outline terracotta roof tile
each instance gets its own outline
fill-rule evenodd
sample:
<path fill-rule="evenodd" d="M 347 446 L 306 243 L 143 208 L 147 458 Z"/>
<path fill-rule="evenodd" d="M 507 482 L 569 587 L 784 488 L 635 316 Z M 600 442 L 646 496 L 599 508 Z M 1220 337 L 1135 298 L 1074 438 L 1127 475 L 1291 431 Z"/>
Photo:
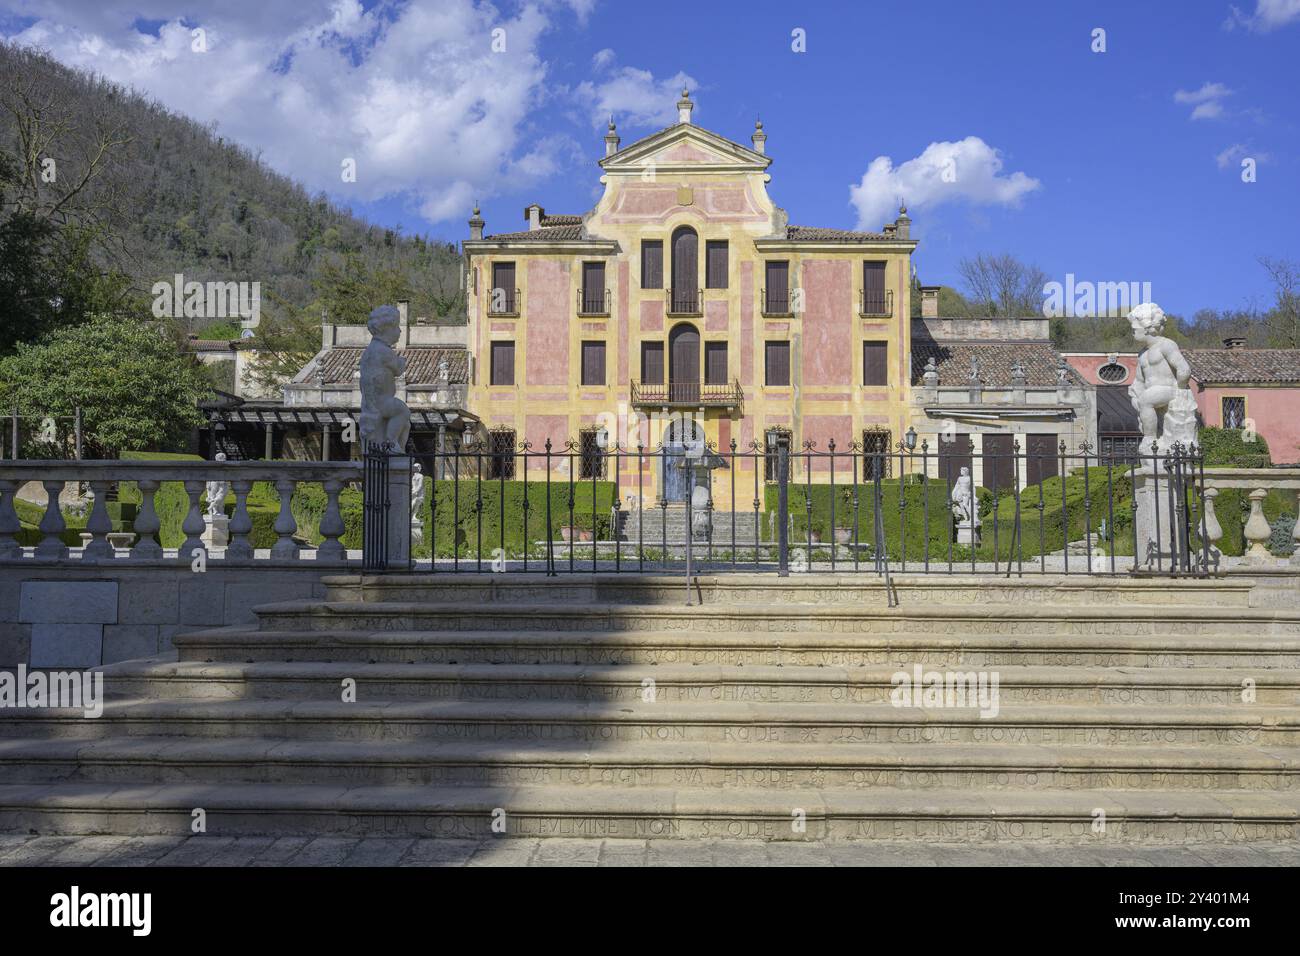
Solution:
<path fill-rule="evenodd" d="M 529 241 L 560 240 L 579 240 L 583 238 L 583 228 L 579 217 L 572 217 L 580 220 L 576 224 L 553 225 L 543 225 L 540 229 L 490 235 L 483 237 L 487 240 Z M 558 217 L 547 217 L 548 221 Z"/>
<path fill-rule="evenodd" d="M 788 225 L 787 230 L 787 236 L 788 240 L 811 241 L 829 241 L 852 242 L 868 240 L 882 240 L 891 238 L 882 233 L 874 233 L 815 227 Z"/>
<path fill-rule="evenodd" d="M 451 384 L 463 384 L 468 382 L 468 354 L 465 348 L 446 348 L 417 347 L 397 350 L 407 361 L 406 378 L 408 385 L 431 385 L 437 382 L 438 365 L 445 357 L 449 363 L 449 380 Z M 322 357 L 319 367 L 324 373 L 324 384 L 342 384 L 350 382 L 359 369 L 363 348 L 333 348 Z"/>
<path fill-rule="evenodd" d="M 1300 349 L 1185 349 L 1183 353 L 1192 369 L 1194 377 L 1201 383 L 1279 383 L 1300 382 Z"/>
<path fill-rule="evenodd" d="M 968 382 L 972 359 L 978 359 L 980 380 L 986 388 L 1010 388 L 1012 366 L 1017 360 L 1023 364 L 1026 374 L 1026 385 L 1030 387 L 1054 387 L 1057 383 L 1058 353 L 1046 342 L 1007 342 L 989 343 L 937 342 L 932 341 L 914 342 L 912 350 L 912 385 L 921 385 L 927 359 L 934 357 L 941 386 L 963 386 Z M 1067 366 L 1069 383 L 1076 386 L 1081 381 L 1075 371 Z"/>

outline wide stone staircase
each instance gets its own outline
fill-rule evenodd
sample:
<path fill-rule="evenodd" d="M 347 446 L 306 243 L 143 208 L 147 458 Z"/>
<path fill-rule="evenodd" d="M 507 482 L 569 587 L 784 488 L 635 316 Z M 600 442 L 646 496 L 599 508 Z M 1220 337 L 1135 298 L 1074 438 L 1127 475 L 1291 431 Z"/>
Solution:
<path fill-rule="evenodd" d="M 896 577 L 897 606 L 890 607 L 880 581 L 871 575 L 723 575 L 700 579 L 688 607 L 683 579 L 626 575 L 502 575 L 327 576 L 327 600 L 259 606 L 259 625 L 178 636 L 179 660 L 135 661 L 104 668 L 111 700 L 98 720 L 56 709 L 0 711 L 0 832 L 186 834 L 203 818 L 207 833 L 768 839 L 960 842 L 1163 843 L 1293 841 L 1300 837 L 1300 609 L 1254 606 L 1252 582 L 1239 580 Z M 894 680 L 917 670 L 997 676 L 996 714 L 968 706 L 894 706 Z"/>
<path fill-rule="evenodd" d="M 651 507 L 626 511 L 622 523 L 621 540 L 634 545 L 640 544 L 646 547 L 662 546 L 666 540 L 668 546 L 685 544 L 688 524 L 687 509 L 683 502 L 671 502 L 665 507 Z M 758 529 L 765 544 L 770 535 L 762 535 L 758 525 L 759 517 L 753 510 L 729 511 L 716 510 L 711 513 L 713 549 L 730 554 L 734 524 L 734 533 L 737 549 L 743 552 L 746 548 L 752 553 Z"/>

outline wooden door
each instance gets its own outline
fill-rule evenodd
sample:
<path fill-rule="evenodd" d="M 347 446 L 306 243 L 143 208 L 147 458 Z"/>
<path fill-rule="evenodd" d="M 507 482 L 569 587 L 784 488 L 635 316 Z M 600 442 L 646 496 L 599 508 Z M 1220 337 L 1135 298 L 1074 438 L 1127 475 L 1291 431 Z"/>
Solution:
<path fill-rule="evenodd" d="M 700 396 L 700 335 L 693 326 L 683 324 L 675 327 L 669 336 L 669 397 L 671 403 L 698 403 Z"/>

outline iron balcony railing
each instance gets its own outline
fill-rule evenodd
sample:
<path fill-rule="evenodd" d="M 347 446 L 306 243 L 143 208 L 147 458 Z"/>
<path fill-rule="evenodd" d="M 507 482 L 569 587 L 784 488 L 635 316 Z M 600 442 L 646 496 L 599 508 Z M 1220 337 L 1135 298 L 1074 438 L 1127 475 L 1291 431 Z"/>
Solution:
<path fill-rule="evenodd" d="M 687 383 L 643 383 L 631 381 L 632 404 L 662 407 L 669 406 L 712 407 L 739 407 L 743 401 L 743 391 L 738 381 L 715 384 Z"/>
<path fill-rule="evenodd" d="M 519 288 L 509 289 L 495 288 L 489 291 L 489 296 L 487 314 L 490 316 L 501 317 L 518 316 L 521 298 Z"/>
<path fill-rule="evenodd" d="M 776 316 L 783 317 L 792 315 L 791 297 L 789 291 L 776 291 L 764 289 L 761 290 L 762 310 L 764 316 Z"/>
<path fill-rule="evenodd" d="M 860 298 L 860 316 L 891 316 L 893 312 L 893 290 L 875 290 L 863 289 Z"/>
<path fill-rule="evenodd" d="M 584 287 L 577 290 L 577 311 L 580 316 L 609 316 L 610 289 L 589 289 Z"/>
<path fill-rule="evenodd" d="M 666 291 L 666 307 L 668 316 L 698 316 L 703 314 L 703 300 L 702 291 L 698 289 L 671 289 Z"/>

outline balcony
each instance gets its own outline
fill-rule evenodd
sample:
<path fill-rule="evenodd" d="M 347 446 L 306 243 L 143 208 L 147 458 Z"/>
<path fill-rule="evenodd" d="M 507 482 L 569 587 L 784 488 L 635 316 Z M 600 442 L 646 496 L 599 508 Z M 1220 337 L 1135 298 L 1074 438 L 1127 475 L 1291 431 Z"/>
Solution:
<path fill-rule="evenodd" d="M 505 289 L 495 288 L 489 291 L 487 313 L 488 317 L 518 317 L 521 298 L 519 289 Z"/>
<path fill-rule="evenodd" d="M 860 317 L 888 317 L 893 315 L 893 290 L 874 290 L 862 289 L 860 296 L 860 307 L 859 311 Z"/>
<path fill-rule="evenodd" d="M 671 289 L 666 291 L 666 314 L 670 317 L 678 317 L 701 316 L 703 312 L 703 304 L 702 291 L 698 289 Z"/>
<path fill-rule="evenodd" d="M 609 317 L 610 289 L 595 289 L 579 288 L 577 292 L 577 312 L 580 317 Z"/>
<path fill-rule="evenodd" d="M 792 304 L 792 299 L 788 290 L 768 290 L 764 288 L 761 292 L 762 312 L 763 317 L 793 317 Z"/>
<path fill-rule="evenodd" d="M 743 401 L 743 392 L 738 382 L 715 384 L 687 383 L 643 383 L 631 381 L 631 396 L 633 405 L 660 407 L 708 407 L 739 408 Z"/>

